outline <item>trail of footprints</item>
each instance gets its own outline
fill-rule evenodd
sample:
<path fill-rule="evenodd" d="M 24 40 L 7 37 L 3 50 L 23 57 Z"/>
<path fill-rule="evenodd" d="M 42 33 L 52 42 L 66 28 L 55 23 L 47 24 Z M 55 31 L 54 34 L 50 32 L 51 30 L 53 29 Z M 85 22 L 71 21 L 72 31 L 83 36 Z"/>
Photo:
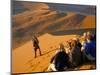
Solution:
<path fill-rule="evenodd" d="M 51 51 L 53 54 L 53 51 L 55 51 L 57 46 L 53 46 L 55 47 L 51 46 L 49 49 L 49 51 L 45 51 L 42 53 L 45 53 L 41 56 L 36 57 L 38 58 L 33 58 L 29 60 L 26 64 L 29 66 L 26 70 L 28 72 L 30 72 L 31 70 L 31 72 L 37 69 L 37 68 L 41 68 L 41 72 L 47 71 L 46 70 L 48 66 L 49 65 L 46 65 L 44 69 L 44 65 L 40 65 L 42 64 L 46 64 L 48 63 L 46 62 L 44 63 L 43 61 L 47 60 L 45 59 L 50 59 L 52 55 L 51 56 Z M 49 62 L 49 61 L 48 60 L 48 62 Z"/>

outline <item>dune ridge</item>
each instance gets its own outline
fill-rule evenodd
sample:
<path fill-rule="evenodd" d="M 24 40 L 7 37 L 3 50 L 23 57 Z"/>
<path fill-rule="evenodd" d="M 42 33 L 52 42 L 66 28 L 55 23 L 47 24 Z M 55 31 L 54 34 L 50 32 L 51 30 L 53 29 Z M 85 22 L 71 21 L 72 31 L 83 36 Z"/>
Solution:
<path fill-rule="evenodd" d="M 37 34 L 37 31 L 40 35 L 42 32 L 42 34 L 46 32 L 50 33 L 51 32 L 65 30 L 80 29 L 91 28 L 95 28 L 95 16 L 85 16 L 80 14 L 74 13 L 59 13 L 56 11 L 46 10 L 45 12 L 44 10 L 42 11 L 46 13 L 44 14 L 39 14 L 38 17 L 36 12 L 36 17 L 34 12 L 33 14 L 31 10 L 31 13 L 25 13 L 29 15 L 27 16 L 26 14 L 24 17 L 22 13 L 22 16 L 19 16 L 19 14 L 17 18 L 17 14 L 15 17 L 14 15 L 13 22 L 13 28 L 12 28 L 14 40 L 15 42 L 12 44 L 16 45 L 17 41 L 18 38 L 21 42 L 21 40 L 24 41 L 21 38 L 29 40 L 31 39 L 32 32 L 36 32 Z M 48 12 L 50 13 L 47 13 Z"/>

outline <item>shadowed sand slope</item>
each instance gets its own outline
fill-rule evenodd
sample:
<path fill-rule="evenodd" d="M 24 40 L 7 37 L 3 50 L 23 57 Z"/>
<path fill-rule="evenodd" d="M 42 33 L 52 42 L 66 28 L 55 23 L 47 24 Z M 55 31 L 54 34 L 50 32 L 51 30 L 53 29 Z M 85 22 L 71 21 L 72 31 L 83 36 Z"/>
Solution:
<path fill-rule="evenodd" d="M 55 10 L 59 12 L 74 12 L 83 14 L 88 15 L 95 15 L 96 13 L 96 7 L 95 6 L 87 5 L 81 5 L 67 4 L 54 3 L 50 3 L 36 2 L 22 1 L 12 1 L 13 11 L 13 13 L 11 14 L 15 15 L 21 13 L 25 11 L 32 10 L 45 9 Z"/>
<path fill-rule="evenodd" d="M 49 6 L 48 5 L 44 3 L 40 3 L 30 2 L 26 1 L 28 2 L 22 1 L 12 1 L 12 11 L 13 9 L 12 15 L 17 15 L 15 14 L 24 13 L 22 12 L 33 10 L 33 11 L 37 10 L 46 9 L 44 10 L 49 9 Z"/>
<path fill-rule="evenodd" d="M 39 34 L 40 35 L 45 34 L 43 33 L 48 33 L 55 32 L 53 33 L 60 31 L 71 30 L 75 29 L 77 30 L 82 29 L 95 28 L 96 24 L 95 17 L 95 6 L 88 6 L 70 5 L 56 4 L 44 3 L 30 2 L 14 1 L 13 6 L 14 6 L 13 11 L 17 14 L 12 15 L 12 29 L 13 39 L 12 43 L 14 44 L 12 44 L 13 46 L 11 47 L 16 48 L 22 45 L 26 42 L 30 40 L 31 40 L 32 33 L 35 32 Z M 91 13 L 92 12 L 94 13 Z"/>
<path fill-rule="evenodd" d="M 77 29 L 82 29 L 95 28 L 95 16 L 85 16 L 80 14 L 74 13 L 59 13 L 55 11 L 47 10 L 38 10 L 37 12 L 32 12 L 34 11 L 27 12 L 20 14 L 14 16 L 13 19 L 13 29 L 12 27 L 13 35 L 13 48 L 19 47 L 18 46 L 19 42 L 21 45 L 23 41 L 24 42 L 31 39 L 31 36 L 33 32 L 35 32 L 41 34 L 48 32 L 48 33 L 58 31 L 70 30 Z M 39 12 L 38 11 L 41 11 L 41 13 Z"/>

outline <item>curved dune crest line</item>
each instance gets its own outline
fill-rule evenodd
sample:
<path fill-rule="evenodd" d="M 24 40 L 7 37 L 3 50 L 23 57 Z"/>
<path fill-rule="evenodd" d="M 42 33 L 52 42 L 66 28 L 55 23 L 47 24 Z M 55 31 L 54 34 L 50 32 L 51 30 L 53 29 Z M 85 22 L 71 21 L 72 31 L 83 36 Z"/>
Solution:
<path fill-rule="evenodd" d="M 77 14 L 75 15 L 68 17 L 70 16 L 66 17 L 68 18 L 62 19 L 59 21 L 55 23 L 51 26 L 50 25 L 47 29 L 46 27 L 46 31 L 50 31 L 48 30 L 52 31 L 55 30 L 53 31 L 57 30 L 56 31 L 60 29 L 61 29 L 61 27 L 67 25 L 65 26 L 71 27 L 69 29 L 72 29 L 74 25 L 74 30 L 76 26 L 77 28 L 78 23 L 79 25 L 80 23 L 85 17 L 85 16 Z M 62 28 L 64 29 L 68 30 L 67 29 L 69 28 L 65 27 L 67 28 Z M 69 13 L 69 15 L 70 15 L 70 14 Z M 51 29 L 52 29 L 53 30 L 51 30 Z"/>
<path fill-rule="evenodd" d="M 85 16 L 83 15 L 77 14 L 75 15 L 70 17 L 62 20 L 59 22 L 58 20 L 58 22 L 53 24 L 53 25 L 48 26 L 45 30 L 45 31 L 50 32 L 58 31 L 65 30 L 79 29 L 83 29 L 88 28 L 86 29 L 91 28 L 96 28 L 96 26 L 95 22 L 96 24 L 95 20 L 95 16 Z"/>
<path fill-rule="evenodd" d="M 18 41 L 17 42 L 17 38 L 18 40 L 22 40 L 24 39 L 20 39 L 22 38 L 26 39 L 26 41 L 28 37 L 26 37 L 24 38 L 24 34 L 26 36 L 30 36 L 32 32 L 36 30 L 36 29 L 40 24 L 40 27 L 44 25 L 41 25 L 42 22 L 45 22 L 53 20 L 57 18 L 58 16 L 57 17 L 58 13 L 57 15 L 56 11 L 49 11 L 49 13 L 47 13 L 38 17 L 36 18 L 38 19 L 33 18 L 32 20 L 24 20 L 25 22 L 26 23 L 22 22 L 20 24 L 20 20 L 17 22 L 16 21 L 12 24 L 14 24 L 13 27 L 12 31 L 13 30 L 14 39 L 15 43 L 14 41 L 14 46 L 15 46 Z M 23 17 L 19 18 L 18 19 L 22 19 L 23 21 Z M 22 37 L 20 38 L 20 33 Z M 33 15 L 33 17 L 34 17 L 34 16 Z M 27 16 L 27 18 L 28 18 L 28 17 Z M 18 35 L 17 36 L 17 34 L 18 34 Z M 18 44 L 17 43 L 17 45 L 18 45 Z M 14 47 L 14 48 L 15 48 L 16 47 Z"/>
<path fill-rule="evenodd" d="M 96 28 L 96 16 L 86 16 L 86 17 L 81 24 L 81 28 Z"/>
<path fill-rule="evenodd" d="M 51 11 L 49 10 L 34 10 L 36 11 L 30 10 L 32 11 L 26 11 L 22 13 L 17 14 L 12 17 L 13 19 L 13 20 L 18 21 L 24 21 L 22 20 L 26 18 L 27 19 L 29 17 L 34 16 L 35 17 L 40 16 L 49 12 Z M 20 18 L 24 18 L 22 19 L 20 20 Z M 19 19 L 18 20 L 18 18 L 19 18 Z"/>
<path fill-rule="evenodd" d="M 48 11 L 50 12 L 44 15 L 41 15 L 37 17 L 36 15 L 36 17 L 34 16 L 35 14 L 34 15 L 26 16 L 26 20 L 25 18 L 21 16 L 20 18 L 16 18 L 19 20 L 14 19 L 14 25 L 12 26 L 14 26 L 13 29 L 13 31 L 15 31 L 20 28 L 26 28 L 30 26 L 35 25 L 35 23 L 36 23 L 46 20 L 48 18 L 53 18 L 53 15 L 55 18 L 56 14 L 56 11 Z M 15 25 L 16 25 L 16 22 L 17 24 L 18 22 L 17 27 L 15 26 Z M 29 14 L 29 13 L 28 12 L 28 14 Z M 30 19 L 30 17 L 31 17 L 31 18 Z M 23 20 L 23 18 L 24 18 L 24 19 Z"/>
<path fill-rule="evenodd" d="M 35 14 L 31 16 L 31 19 L 30 17 L 26 17 L 26 19 L 22 19 L 24 18 L 22 17 L 16 19 L 20 19 L 24 21 L 17 20 L 15 19 L 13 27 L 12 31 L 13 29 L 13 34 L 15 39 L 13 40 L 15 41 L 14 44 L 15 47 L 16 43 L 18 43 L 17 39 L 18 40 L 22 40 L 21 38 L 24 38 L 26 40 L 30 40 L 30 34 L 31 36 L 32 32 L 40 32 L 38 33 L 42 34 L 46 32 L 50 33 L 51 32 L 66 30 L 78 29 L 91 28 L 95 28 L 96 24 L 95 26 L 95 16 L 85 16 L 80 14 L 74 13 L 66 13 L 66 15 L 63 13 L 58 13 L 55 11 L 49 11 L 47 12 L 46 10 L 46 13 L 39 16 L 35 18 L 34 17 Z M 25 36 L 29 36 L 29 37 L 25 37 Z M 20 36 L 21 33 L 21 37 Z"/>
<path fill-rule="evenodd" d="M 63 17 L 57 19 L 51 22 L 49 22 L 45 24 L 41 27 L 42 28 L 37 31 L 40 32 L 48 28 L 49 27 L 54 26 L 52 25 L 56 25 L 54 24 L 62 21 L 74 15 L 75 15 L 75 13 L 71 13 Z"/>
<path fill-rule="evenodd" d="M 82 16 L 84 17 L 79 17 L 79 21 L 76 17 L 76 19 L 74 19 L 71 21 L 70 21 L 64 25 L 62 25 L 59 29 L 58 27 L 57 31 L 66 30 L 65 28 L 70 29 L 89 29 L 90 27 L 90 29 L 94 28 L 95 30 L 96 26 L 95 16 Z M 77 15 L 75 16 L 77 17 Z"/>
<path fill-rule="evenodd" d="M 96 28 L 95 16 L 86 16 L 82 19 L 84 20 L 79 21 L 77 20 L 79 19 L 74 19 L 76 20 L 79 22 L 76 27 L 76 29 L 80 29 L 91 28 Z M 71 23 L 72 23 L 75 25 L 77 24 L 75 24 L 74 23 L 74 22 L 69 23 L 71 22 L 69 22 L 68 25 L 62 25 L 61 28 L 57 29 L 60 30 L 64 30 L 64 28 L 68 28 L 68 26 L 70 30 L 71 28 L 70 24 L 71 26 Z"/>

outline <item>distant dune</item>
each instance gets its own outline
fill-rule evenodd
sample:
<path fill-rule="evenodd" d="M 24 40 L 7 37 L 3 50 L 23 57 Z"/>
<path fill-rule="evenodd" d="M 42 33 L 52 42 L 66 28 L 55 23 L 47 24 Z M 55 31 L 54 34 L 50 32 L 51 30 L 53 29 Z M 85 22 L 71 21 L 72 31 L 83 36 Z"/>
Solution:
<path fill-rule="evenodd" d="M 13 30 L 13 48 L 15 48 L 19 46 L 18 44 L 26 41 L 31 39 L 32 32 L 36 32 L 37 34 L 37 31 L 40 35 L 45 33 L 48 32 L 48 33 L 58 31 L 69 30 L 78 29 L 95 28 L 95 16 L 91 16 L 78 14 L 73 12 L 74 13 L 70 12 L 72 13 L 60 13 L 56 11 L 50 10 L 39 10 L 35 11 L 35 12 L 31 10 L 32 11 L 27 11 L 20 14 L 15 15 L 12 17 L 13 25 L 12 32 Z"/>
<path fill-rule="evenodd" d="M 32 11 L 37 10 L 43 10 L 46 9 L 44 10 L 49 9 L 49 6 L 48 5 L 44 3 L 40 3 L 28 2 L 22 2 L 22 5 L 26 8 L 30 10 L 34 10 Z"/>
<path fill-rule="evenodd" d="M 14 15 L 27 11 L 31 10 L 35 10 L 36 8 L 36 10 L 41 9 L 45 9 L 56 10 L 58 12 L 65 12 L 63 13 L 68 12 L 74 12 L 83 14 L 88 15 L 96 15 L 96 7 L 95 6 L 87 5 L 81 5 L 75 4 L 77 5 L 71 4 L 67 4 L 53 3 L 49 3 L 37 2 L 33 2 L 29 1 L 31 2 L 27 1 L 12 1 L 13 11 L 12 15 L 13 14 Z"/>

